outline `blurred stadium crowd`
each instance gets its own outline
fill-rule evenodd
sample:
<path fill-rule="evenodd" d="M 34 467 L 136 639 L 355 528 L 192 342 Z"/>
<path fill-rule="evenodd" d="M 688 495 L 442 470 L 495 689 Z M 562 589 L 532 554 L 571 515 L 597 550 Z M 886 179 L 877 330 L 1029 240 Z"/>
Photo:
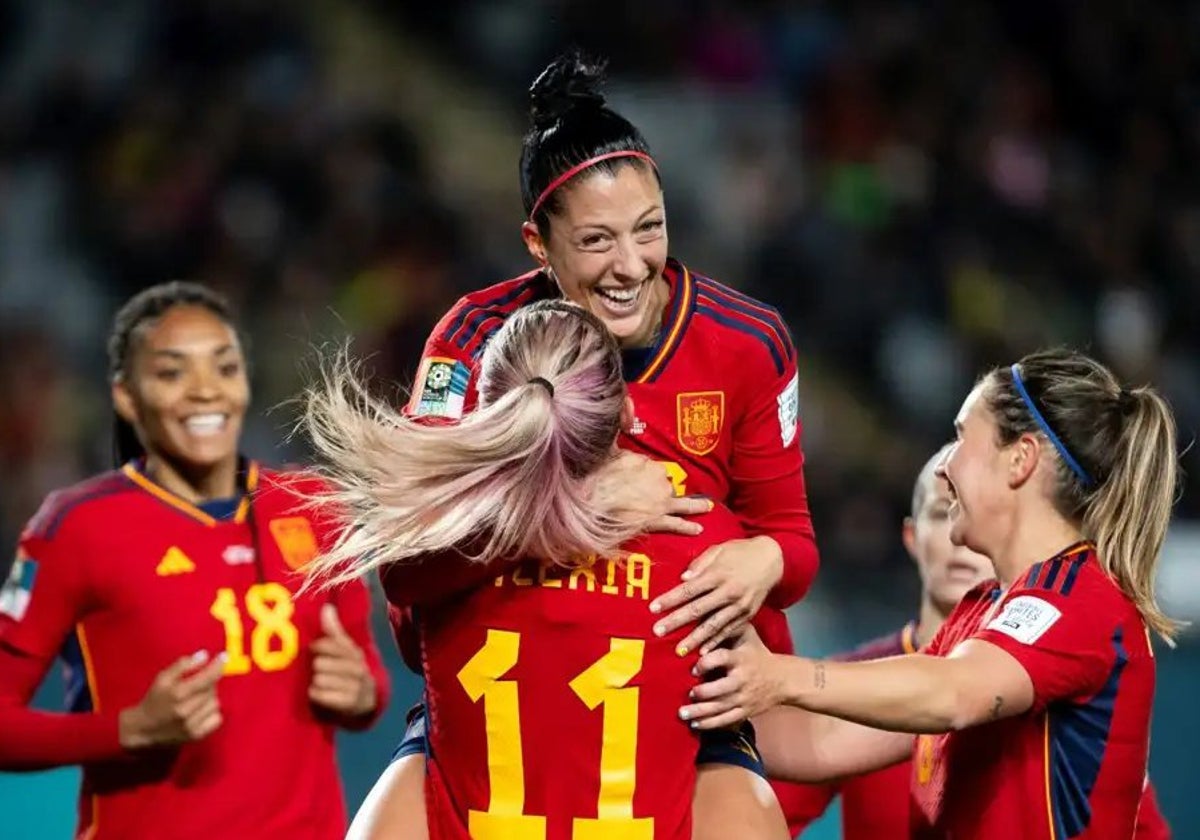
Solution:
<path fill-rule="evenodd" d="M 146 284 L 177 276 L 210 283 L 237 301 L 251 340 L 258 414 L 250 427 L 251 452 L 275 461 L 304 455 L 284 440 L 291 414 L 280 406 L 303 382 L 298 365 L 316 343 L 350 333 L 382 377 L 407 378 L 433 320 L 462 292 L 525 270 L 516 169 L 524 87 L 561 45 L 575 43 L 610 58 L 614 105 L 643 127 L 663 167 L 674 253 L 692 266 L 779 306 L 799 346 L 808 482 L 823 558 L 821 593 L 835 603 L 879 602 L 903 615 L 915 602 L 915 583 L 896 537 L 916 468 L 951 432 L 953 413 L 978 371 L 1043 344 L 1088 346 L 1133 381 L 1152 379 L 1171 397 L 1188 441 L 1200 422 L 1200 67 L 1200 12 L 1194 4 L 1098 2 L 677 2 L 306 2 L 8 0 L 0 3 L 0 391 L 0 530 L 7 546 L 46 491 L 108 464 L 108 415 L 102 346 L 115 303 Z M 1193 449 L 1179 515 L 1200 516 L 1200 463 Z"/>

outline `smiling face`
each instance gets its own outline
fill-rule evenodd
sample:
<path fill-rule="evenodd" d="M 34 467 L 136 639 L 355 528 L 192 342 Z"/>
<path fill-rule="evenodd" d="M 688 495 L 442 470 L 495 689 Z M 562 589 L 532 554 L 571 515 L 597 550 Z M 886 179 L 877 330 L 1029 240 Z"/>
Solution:
<path fill-rule="evenodd" d="M 205 471 L 236 462 L 240 435 L 249 399 L 249 386 L 242 349 L 233 328 L 205 307 L 179 304 L 154 321 L 139 327 L 125 372 L 113 385 L 114 406 L 119 415 L 135 427 L 149 454 L 178 465 L 183 472 Z"/>
<path fill-rule="evenodd" d="M 623 347 L 647 346 L 654 338 L 670 293 L 663 276 L 668 246 L 663 195 L 652 168 L 636 162 L 619 164 L 614 172 L 598 171 L 584 175 L 561 189 L 557 199 L 558 210 L 550 216 L 550 236 L 544 240 L 533 223 L 525 223 L 522 235 L 531 254 L 542 264 L 549 266 L 564 297 L 580 305 L 601 319 Z"/>
<path fill-rule="evenodd" d="M 965 546 L 990 556 L 989 547 L 995 547 L 997 535 L 1005 533 L 1012 515 L 1013 500 L 1009 485 L 1010 459 L 1007 454 L 1009 448 L 999 445 L 997 425 L 985 398 L 986 381 L 976 387 L 966 398 L 955 420 L 957 439 L 937 470 L 938 476 L 947 479 L 951 502 L 948 510 L 950 522 L 950 540 L 957 546 Z"/>
<path fill-rule="evenodd" d="M 923 486 L 917 494 L 919 502 L 912 516 L 905 521 L 904 540 L 906 547 L 916 563 L 924 591 L 942 615 L 947 615 L 970 589 L 994 574 L 989 558 L 962 545 L 954 545 L 950 535 L 950 510 L 952 499 L 948 481 L 935 474 L 936 461 L 923 471 L 919 480 Z"/>

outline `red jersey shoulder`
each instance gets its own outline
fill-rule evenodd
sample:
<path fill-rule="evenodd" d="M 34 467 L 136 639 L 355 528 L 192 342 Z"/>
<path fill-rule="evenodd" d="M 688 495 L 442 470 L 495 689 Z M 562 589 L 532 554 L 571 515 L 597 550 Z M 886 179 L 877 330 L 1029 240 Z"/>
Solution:
<path fill-rule="evenodd" d="M 1001 587 L 997 580 L 987 580 L 978 584 L 966 593 L 952 611 L 939 630 L 922 651 L 934 655 L 941 655 L 949 652 L 955 645 L 971 636 L 977 629 L 983 614 L 1001 595 Z"/>
<path fill-rule="evenodd" d="M 436 325 L 430 339 L 430 344 L 460 354 L 460 358 L 475 359 L 489 337 L 497 331 L 509 315 L 521 306 L 548 296 L 549 284 L 544 274 L 538 269 L 477 291 L 469 293 L 458 300 Z"/>
<path fill-rule="evenodd" d="M 736 360 L 741 370 L 748 360 L 757 359 L 768 365 L 774 376 L 779 377 L 795 365 L 796 353 L 790 333 L 785 321 L 775 308 L 707 277 L 692 273 L 696 296 L 695 317 L 690 329 L 720 337 L 715 339 L 730 349 L 729 357 Z"/>
<path fill-rule="evenodd" d="M 23 532 L 22 540 L 37 539 L 51 541 L 69 521 L 72 526 L 86 524 L 95 521 L 97 516 L 104 521 L 124 494 L 135 493 L 137 489 L 121 471 L 115 470 L 97 475 L 69 487 L 53 491 L 48 495 Z"/>

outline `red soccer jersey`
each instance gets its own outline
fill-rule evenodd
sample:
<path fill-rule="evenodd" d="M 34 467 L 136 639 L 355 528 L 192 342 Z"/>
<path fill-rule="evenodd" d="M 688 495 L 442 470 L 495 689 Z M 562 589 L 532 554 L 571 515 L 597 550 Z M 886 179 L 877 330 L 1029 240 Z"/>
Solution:
<path fill-rule="evenodd" d="M 1033 707 L 1026 714 L 948 734 L 919 736 L 914 750 L 913 795 L 913 837 L 948 838 L 1058 840 L 1132 837 L 1146 773 L 1155 668 L 1148 630 L 1135 606 L 1102 570 L 1090 545 L 1079 545 L 1032 567 L 1004 593 L 997 582 L 985 583 L 968 593 L 930 644 L 928 653 L 947 656 L 958 644 L 973 637 L 994 644 L 1013 656 L 1027 671 L 1036 693 Z"/>
<path fill-rule="evenodd" d="M 880 838 L 902 838 L 908 835 L 910 820 L 910 762 L 906 761 L 874 772 L 847 778 L 839 782 L 825 785 L 802 786 L 803 796 L 797 798 L 795 821 L 789 826 L 794 834 L 821 816 L 835 797 L 842 797 L 842 833 L 844 840 L 876 840 Z M 915 622 L 911 622 L 898 631 L 868 642 L 850 652 L 832 658 L 842 661 L 859 661 L 883 658 L 915 652 Z"/>
<path fill-rule="evenodd" d="M 345 627 L 367 654 L 384 704 L 388 682 L 369 630 L 369 594 L 360 583 L 330 592 L 296 594 L 302 578 L 294 571 L 313 557 L 329 530 L 301 504 L 293 490 L 310 493 L 320 485 L 298 474 L 261 471 L 251 463 L 244 472 L 248 494 L 230 519 L 219 521 L 160 487 L 131 465 L 51 495 L 25 531 L 7 599 L 1 599 L 0 667 L 0 761 L 9 768 L 83 762 L 79 836 L 94 840 L 109 838 L 341 838 L 345 829 L 345 815 L 334 751 L 334 719 L 309 704 L 310 643 L 322 634 L 318 611 L 332 600 Z M 224 724 L 204 740 L 169 749 L 123 753 L 117 735 L 118 712 L 139 702 L 159 671 L 179 658 L 200 650 L 228 653 L 226 672 L 217 688 Z M 83 655 L 87 694 L 73 705 L 85 714 L 50 715 L 24 708 L 56 654 L 77 644 Z"/>
<path fill-rule="evenodd" d="M 676 713 L 696 681 L 690 671 L 696 656 L 678 657 L 673 649 L 685 632 L 660 639 L 653 636 L 649 601 L 674 585 L 683 569 L 708 545 L 741 536 L 735 518 L 721 507 L 704 517 L 705 532 L 697 538 L 655 533 L 634 543 L 625 563 L 601 561 L 590 568 L 571 571 L 524 566 L 489 579 L 462 595 L 417 608 L 431 737 L 427 799 L 432 840 L 519 838 L 526 840 L 582 840 L 615 837 L 673 840 L 690 838 L 698 740 Z M 420 573 L 400 563 L 384 574 L 385 587 L 404 603 L 422 599 Z M 441 579 L 456 573 L 443 565 Z"/>
<path fill-rule="evenodd" d="M 636 413 L 631 433 L 622 435 L 621 445 L 666 463 L 679 492 L 705 495 L 732 508 L 749 534 L 767 534 L 778 541 L 784 553 L 784 574 L 755 623 L 766 644 L 774 651 L 790 652 L 794 649 L 783 610 L 804 595 L 817 570 L 817 554 L 803 479 L 795 351 L 787 327 L 774 309 L 669 260 L 664 274 L 672 289 L 659 340 L 649 349 L 624 352 L 624 371 Z M 533 272 L 463 297 L 439 323 L 429 339 L 407 411 L 412 415 L 457 418 L 476 407 L 477 364 L 486 343 L 512 312 L 529 303 L 558 295 L 556 288 L 542 272 Z"/>

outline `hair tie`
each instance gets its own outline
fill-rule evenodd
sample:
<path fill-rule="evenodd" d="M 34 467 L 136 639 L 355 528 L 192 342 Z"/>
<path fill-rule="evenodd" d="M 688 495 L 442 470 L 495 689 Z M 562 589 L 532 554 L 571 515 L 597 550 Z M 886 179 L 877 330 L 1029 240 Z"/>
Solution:
<path fill-rule="evenodd" d="M 531 378 L 528 382 L 530 384 L 537 384 L 543 386 L 551 397 L 553 397 L 555 392 L 553 384 L 547 379 L 540 376 Z"/>
<path fill-rule="evenodd" d="M 1121 414 L 1127 417 L 1135 413 L 1138 403 L 1137 395 L 1123 388 L 1119 392 L 1117 399 L 1118 408 Z"/>
<path fill-rule="evenodd" d="M 1063 460 L 1085 487 L 1089 487 L 1095 483 L 1090 475 L 1072 455 L 1064 443 L 1055 433 L 1039 410 L 1024 384 L 1019 371 L 1019 364 L 1013 364 L 1010 369 L 1015 387 L 1037 425 L 1058 451 Z"/>
<path fill-rule="evenodd" d="M 635 150 L 620 150 L 595 156 L 585 160 L 571 167 L 552 180 L 539 195 L 533 204 L 529 214 L 529 220 L 536 223 L 535 218 L 541 206 L 552 193 L 580 172 L 603 161 L 616 158 L 636 158 L 646 161 L 657 171 L 657 165 L 649 154 Z"/>

